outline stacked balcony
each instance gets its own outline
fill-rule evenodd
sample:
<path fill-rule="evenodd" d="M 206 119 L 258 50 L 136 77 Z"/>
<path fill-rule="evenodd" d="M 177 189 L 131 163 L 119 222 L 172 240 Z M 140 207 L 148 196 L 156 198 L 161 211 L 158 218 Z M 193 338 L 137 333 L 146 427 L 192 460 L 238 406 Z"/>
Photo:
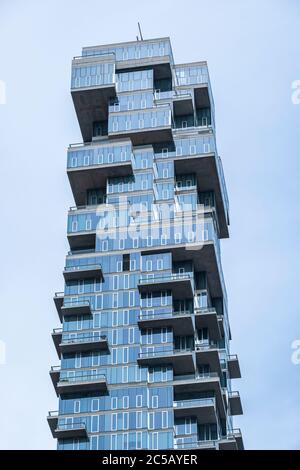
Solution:
<path fill-rule="evenodd" d="M 153 312 L 149 313 L 147 311 L 138 317 L 138 325 L 140 329 L 155 328 L 171 327 L 175 335 L 193 335 L 195 331 L 195 322 L 193 314 L 189 311 L 173 311 L 169 313 L 165 313 L 155 314 Z"/>
<path fill-rule="evenodd" d="M 87 438 L 87 430 L 85 422 L 79 419 L 67 418 L 62 419 L 60 416 L 58 411 L 49 412 L 47 419 L 51 432 L 54 438 L 61 439 L 72 439 Z"/>
<path fill-rule="evenodd" d="M 232 379 L 237 379 L 241 378 L 241 374 L 239 362 L 238 357 L 237 355 L 229 355 L 227 359 L 227 365 L 229 377 Z"/>
<path fill-rule="evenodd" d="M 61 376 L 61 370 L 59 366 L 52 366 L 50 371 L 50 375 L 53 385 L 58 396 L 68 394 L 78 393 L 99 392 L 107 391 L 107 384 L 106 377 L 102 374 L 93 374 L 86 371 L 81 375 L 75 375 L 75 374 L 67 376 Z"/>
<path fill-rule="evenodd" d="M 209 331 L 210 337 L 213 341 L 217 341 L 221 340 L 224 336 L 224 315 L 218 315 L 215 308 L 195 308 L 195 325 L 197 329 L 202 329 L 207 328 Z"/>
<path fill-rule="evenodd" d="M 217 424 L 218 420 L 217 416 L 216 403 L 215 398 L 198 398 L 200 399 L 182 400 L 178 400 L 174 401 L 173 405 L 174 409 L 174 415 L 175 419 L 184 417 L 195 416 L 197 419 L 198 424 L 208 424 L 212 423 Z"/>
<path fill-rule="evenodd" d="M 60 358 L 62 353 L 76 353 L 90 351 L 100 351 L 108 349 L 108 345 L 107 336 L 94 333 L 90 332 L 84 333 L 63 335 L 62 328 L 53 330 L 52 336 L 55 347 Z"/>
<path fill-rule="evenodd" d="M 142 366 L 154 367 L 157 366 L 165 366 L 169 365 L 173 367 L 174 373 L 177 374 L 195 373 L 196 367 L 195 358 L 193 350 L 187 350 L 175 349 L 172 347 L 155 347 L 151 348 L 148 348 L 139 353 L 137 360 L 138 364 Z"/>
<path fill-rule="evenodd" d="M 187 273 L 160 273 L 156 275 L 144 276 L 139 279 L 138 288 L 140 293 L 159 292 L 163 291 L 170 290 L 174 299 L 192 298 L 194 293 L 193 279 L 191 274 Z"/>
<path fill-rule="evenodd" d="M 102 268 L 100 264 L 88 264 L 84 265 L 80 265 L 72 266 L 70 265 L 65 267 L 63 272 L 64 278 L 66 282 L 71 281 L 85 279 L 91 279 L 99 277 L 101 278 L 103 277 Z"/>
<path fill-rule="evenodd" d="M 186 372 L 183 376 L 178 375 L 174 377 L 173 384 L 174 392 L 175 396 L 184 393 L 196 393 L 200 394 L 204 392 L 210 391 L 214 394 L 215 400 L 214 404 L 221 418 L 225 419 L 226 415 L 226 405 L 224 400 L 220 378 L 220 375 L 216 372 L 209 372 L 211 373 L 199 374 L 194 373 L 189 375 Z"/>
<path fill-rule="evenodd" d="M 229 234 L 228 228 L 229 220 L 229 208 L 227 192 L 223 173 L 222 162 L 217 152 L 214 132 L 211 130 L 199 137 L 196 144 L 190 149 L 185 150 L 174 156 L 174 164 L 175 174 L 180 176 L 190 174 L 194 174 L 196 179 L 197 186 L 204 192 L 209 191 L 213 191 L 215 196 L 215 202 L 218 215 L 220 238 L 228 238 Z"/>

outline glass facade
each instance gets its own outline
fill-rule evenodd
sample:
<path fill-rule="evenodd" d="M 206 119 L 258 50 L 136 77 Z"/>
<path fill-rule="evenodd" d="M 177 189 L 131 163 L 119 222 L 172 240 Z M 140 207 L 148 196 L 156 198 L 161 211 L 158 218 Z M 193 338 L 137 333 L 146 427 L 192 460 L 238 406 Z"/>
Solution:
<path fill-rule="evenodd" d="M 222 271 L 220 239 L 228 236 L 228 199 L 221 161 L 216 147 L 213 103 L 207 66 L 203 63 L 175 65 L 169 38 L 84 48 L 81 57 L 73 59 L 71 88 L 79 124 L 94 136 L 91 141 L 70 145 L 67 157 L 67 170 L 75 202 L 68 214 L 67 233 L 70 246 L 63 271 L 65 292 L 55 295 L 54 301 L 62 326 L 51 334 L 61 363 L 51 368 L 50 375 L 59 399 L 58 411 L 48 413 L 48 422 L 59 449 L 106 450 L 216 448 L 243 448 L 241 433 L 233 428 L 233 416 L 242 412 L 239 394 L 232 391 L 231 380 L 240 376 L 238 357 L 230 355 L 230 334 L 226 289 Z M 86 103 L 85 109 L 79 106 L 80 101 Z M 86 95 L 92 87 L 93 95 Z"/>

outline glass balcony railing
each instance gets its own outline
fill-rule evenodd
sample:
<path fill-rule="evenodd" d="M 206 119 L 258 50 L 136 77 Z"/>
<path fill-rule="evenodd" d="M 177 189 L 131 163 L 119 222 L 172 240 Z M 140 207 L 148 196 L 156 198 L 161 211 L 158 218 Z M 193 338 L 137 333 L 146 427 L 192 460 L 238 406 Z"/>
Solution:
<path fill-rule="evenodd" d="M 56 431 L 70 431 L 85 430 L 86 428 L 86 423 L 82 421 L 77 421 L 79 422 L 64 422 L 58 423 Z"/>
<path fill-rule="evenodd" d="M 92 374 L 86 374 L 70 376 L 62 376 L 61 374 L 59 381 L 60 383 L 69 384 L 75 383 L 86 382 L 104 381 L 107 379 L 106 378 L 104 374 L 94 374 L 90 373 Z"/>
<path fill-rule="evenodd" d="M 219 378 L 219 374 L 216 372 L 209 372 L 207 373 L 196 374 L 184 375 L 179 376 L 181 375 L 174 376 L 173 380 L 175 383 L 179 383 L 183 381 L 183 382 L 189 380 L 198 381 L 212 379 Z"/>
<path fill-rule="evenodd" d="M 216 403 L 215 398 L 199 398 L 201 399 L 184 400 L 174 401 L 173 404 L 174 408 L 188 408 L 201 407 L 205 407 L 210 406 L 215 407 Z"/>
<path fill-rule="evenodd" d="M 63 337 L 62 341 L 62 345 L 80 344 L 83 343 L 93 343 L 101 341 L 106 341 L 108 336 L 104 335 L 94 335 L 86 334 L 82 333 L 84 334 L 78 334 L 77 336 L 67 337 Z"/>
<path fill-rule="evenodd" d="M 73 299 L 65 299 L 63 305 L 63 307 L 68 307 L 66 308 L 75 307 L 90 307 L 90 302 L 89 300 Z"/>
<path fill-rule="evenodd" d="M 205 441 L 185 442 L 175 442 L 174 444 L 174 448 L 178 450 L 185 449 L 213 449 L 217 448 L 217 441 L 213 440 L 205 440 Z"/>
<path fill-rule="evenodd" d="M 188 311 L 184 311 L 160 312 L 159 314 L 155 314 L 151 309 L 151 312 L 146 311 L 142 312 L 142 314 L 138 316 L 138 320 L 149 320 L 158 319 L 169 318 L 173 318 L 192 315 L 192 312 Z"/>
<path fill-rule="evenodd" d="M 85 264 L 87 265 L 83 265 L 69 266 L 71 265 L 65 266 L 64 271 L 68 273 L 80 272 L 91 271 L 101 271 L 102 269 L 101 265 L 99 264 Z"/>
<path fill-rule="evenodd" d="M 190 280 L 192 281 L 194 276 L 190 273 L 166 273 L 160 274 L 162 273 L 158 274 L 153 274 L 146 276 L 142 276 L 139 280 L 139 284 L 148 284 L 166 282 Z"/>

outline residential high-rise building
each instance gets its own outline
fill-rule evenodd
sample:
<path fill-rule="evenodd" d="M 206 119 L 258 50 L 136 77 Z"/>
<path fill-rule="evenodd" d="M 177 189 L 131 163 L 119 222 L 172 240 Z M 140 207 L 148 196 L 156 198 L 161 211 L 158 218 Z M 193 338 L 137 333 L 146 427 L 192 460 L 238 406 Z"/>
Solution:
<path fill-rule="evenodd" d="M 73 58 L 71 92 L 84 143 L 70 145 L 67 158 L 67 172 L 75 203 L 69 212 L 67 234 L 70 247 L 63 273 L 65 285 L 64 292 L 55 294 L 54 300 L 62 327 L 54 330 L 52 335 L 61 366 L 52 367 L 50 373 L 59 401 L 59 411 L 49 413 L 48 420 L 53 436 L 58 439 L 58 449 L 244 449 L 241 431 L 234 429 L 232 416 L 243 413 L 239 393 L 232 390 L 231 380 L 240 377 L 239 360 L 229 352 L 230 333 L 226 290 L 221 266 L 220 239 L 228 237 L 228 200 L 221 161 L 216 148 L 214 104 L 206 61 L 175 65 L 169 37 L 83 48 L 82 56 Z"/>

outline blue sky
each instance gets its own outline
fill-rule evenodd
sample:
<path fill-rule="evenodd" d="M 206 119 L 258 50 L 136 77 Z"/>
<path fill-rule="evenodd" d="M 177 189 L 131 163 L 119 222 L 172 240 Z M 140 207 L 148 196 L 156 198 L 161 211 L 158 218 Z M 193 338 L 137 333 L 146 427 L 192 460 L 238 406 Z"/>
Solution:
<path fill-rule="evenodd" d="M 51 296 L 63 287 L 62 270 L 67 249 L 66 232 L 66 212 L 73 203 L 65 171 L 67 144 L 81 141 L 79 130 L 69 91 L 71 57 L 80 54 L 82 46 L 133 40 L 137 33 L 137 21 L 141 21 L 144 38 L 170 36 L 176 63 L 208 60 L 216 108 L 218 150 L 222 157 L 231 205 L 231 238 L 222 242 L 224 271 L 229 297 L 229 310 L 233 339 L 231 352 L 239 354 L 243 377 L 233 385 L 241 392 L 245 415 L 235 421 L 243 430 L 245 447 L 252 449 L 299 449 L 300 402 L 299 397 L 300 367 L 291 363 L 291 341 L 300 338 L 299 308 L 297 298 L 299 271 L 299 178 L 300 174 L 299 141 L 300 105 L 292 104 L 292 81 L 300 80 L 299 49 L 300 3 L 296 0 L 228 0 L 142 1 L 52 0 L 0 0 L 0 79 L 6 83 L 6 104 L 0 106 L 0 142 L 1 172 L 0 199 L 2 219 L 0 284 L 2 293 L 0 324 L 0 339 L 6 343 L 6 365 L 0 365 L 0 445 L 2 449 L 47 449 L 56 448 L 45 419 L 48 411 L 57 409 L 57 400 L 47 371 L 58 362 L 50 335 L 52 328 L 60 326 Z"/>

